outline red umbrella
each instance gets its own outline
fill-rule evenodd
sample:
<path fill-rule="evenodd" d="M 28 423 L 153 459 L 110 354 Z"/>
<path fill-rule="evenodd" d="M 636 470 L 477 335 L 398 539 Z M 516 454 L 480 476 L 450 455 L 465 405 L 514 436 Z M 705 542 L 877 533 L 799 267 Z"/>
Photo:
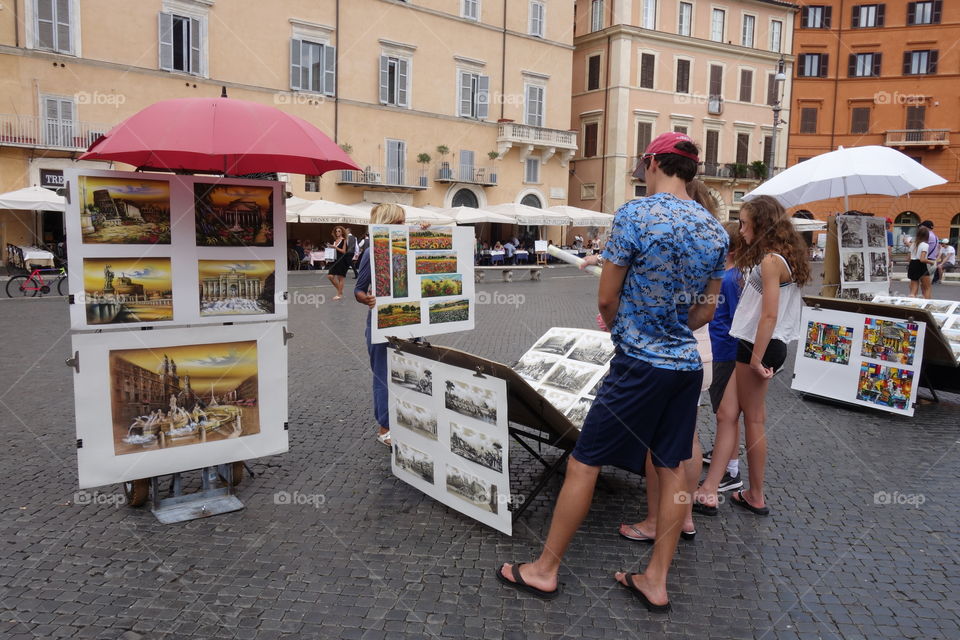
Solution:
<path fill-rule="evenodd" d="M 267 105 L 222 97 L 170 99 L 150 105 L 119 124 L 94 142 L 80 158 L 118 161 L 141 168 L 191 171 L 239 175 L 263 172 L 285 172 L 319 176 L 334 169 L 357 170 L 361 169 L 332 140 L 307 121 Z"/>

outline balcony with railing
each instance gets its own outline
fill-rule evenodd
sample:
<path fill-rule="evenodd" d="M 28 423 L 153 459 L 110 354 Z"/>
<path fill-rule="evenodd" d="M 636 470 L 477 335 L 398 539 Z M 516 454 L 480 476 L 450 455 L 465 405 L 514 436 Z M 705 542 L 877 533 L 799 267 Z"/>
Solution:
<path fill-rule="evenodd" d="M 477 167 L 473 165 L 441 162 L 436 171 L 434 180 L 439 183 L 450 183 L 454 182 L 480 185 L 485 186 L 495 186 L 497 182 L 497 170 L 496 166 L 484 167 Z"/>
<path fill-rule="evenodd" d="M 950 129 L 908 129 L 906 130 L 887 130 L 885 137 L 885 146 L 901 148 L 926 148 L 930 149 L 945 148 L 950 145 Z"/>
<path fill-rule="evenodd" d="M 376 189 L 393 190 L 425 190 L 428 186 L 428 176 L 425 168 L 410 173 L 404 165 L 388 165 L 387 167 L 367 165 L 363 170 L 341 170 L 337 180 L 337 184 L 348 186 L 353 186 Z"/>
<path fill-rule="evenodd" d="M 50 119 L 45 117 L 8 114 L 0 114 L 0 146 L 6 146 L 80 151 L 84 150 L 98 138 L 112 128 L 110 124 L 73 120 Z"/>
<path fill-rule="evenodd" d="M 561 156 L 561 164 L 565 167 L 578 148 L 576 131 L 551 129 L 547 128 L 511 122 L 500 122 L 497 141 L 499 154 L 503 157 L 512 147 L 517 147 L 521 153 L 521 160 L 525 160 L 534 150 L 539 150 L 542 162 L 546 163 L 553 155 L 559 152 Z"/>

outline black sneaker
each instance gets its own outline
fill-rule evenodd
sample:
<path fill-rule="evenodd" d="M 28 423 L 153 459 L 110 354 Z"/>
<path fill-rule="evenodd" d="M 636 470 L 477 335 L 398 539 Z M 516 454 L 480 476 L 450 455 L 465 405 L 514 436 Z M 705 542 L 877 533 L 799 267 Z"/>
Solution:
<path fill-rule="evenodd" d="M 724 492 L 736 489 L 742 488 L 743 484 L 739 471 L 736 476 L 731 476 L 729 472 L 725 472 L 718 486 L 718 492 Z"/>
<path fill-rule="evenodd" d="M 707 465 L 711 464 L 713 450 L 711 449 L 710 451 L 704 452 L 702 458 L 703 464 L 707 464 Z"/>

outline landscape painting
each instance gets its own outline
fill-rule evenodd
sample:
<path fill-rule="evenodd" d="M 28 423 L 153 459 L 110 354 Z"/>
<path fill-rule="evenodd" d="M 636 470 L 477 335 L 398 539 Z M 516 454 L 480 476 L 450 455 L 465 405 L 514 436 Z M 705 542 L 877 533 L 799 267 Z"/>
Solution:
<path fill-rule="evenodd" d="M 427 229 L 411 228 L 409 235 L 409 246 L 410 250 L 453 250 L 453 236 L 451 227 L 432 227 Z"/>
<path fill-rule="evenodd" d="M 109 357 L 109 379 L 115 454 L 120 455 L 243 437 L 260 433 L 257 341 L 248 341 L 110 351 Z"/>
<path fill-rule="evenodd" d="M 497 424 L 496 394 L 493 390 L 464 382 L 452 380 L 447 380 L 444 400 L 446 408 L 459 414 L 492 424 Z"/>
<path fill-rule="evenodd" d="M 259 314 L 271 314 L 275 312 L 274 292 L 275 288 L 275 262 L 267 260 L 247 261 L 213 260 L 198 260 L 198 276 L 200 303 L 200 315 L 204 317 Z"/>
<path fill-rule="evenodd" d="M 402 303 L 379 305 L 377 308 L 377 328 L 382 329 L 413 325 L 421 323 L 420 302 L 410 302 L 408 303 Z"/>
<path fill-rule="evenodd" d="M 170 244 L 171 238 L 170 183 L 164 180 L 90 176 L 78 176 L 78 186 L 80 205 L 80 221 L 82 242 L 92 244 Z"/>
<path fill-rule="evenodd" d="M 374 278 L 374 295 L 378 297 L 390 297 L 392 292 L 391 285 L 390 260 L 390 233 L 388 228 L 382 227 L 372 227 Z"/>
<path fill-rule="evenodd" d="M 437 440 L 437 418 L 435 413 L 420 406 L 398 399 L 396 407 L 396 424 L 433 440 Z"/>
<path fill-rule="evenodd" d="M 173 321 L 173 290 L 170 258 L 84 258 L 83 265 L 84 299 L 87 323 L 91 325 L 168 321 Z"/>
<path fill-rule="evenodd" d="M 432 372 L 419 360 L 402 356 L 395 353 L 389 353 L 390 382 L 428 396 L 433 396 Z"/>
<path fill-rule="evenodd" d="M 497 488 L 495 484 L 489 483 L 477 476 L 447 464 L 446 469 L 446 487 L 448 492 L 474 506 L 488 511 L 494 514 L 498 513 L 498 503 Z"/>
<path fill-rule="evenodd" d="M 499 473 L 503 472 L 503 463 L 504 443 L 499 440 L 479 431 L 451 422 L 450 427 L 450 450 L 458 456 Z"/>
<path fill-rule="evenodd" d="M 432 274 L 455 273 L 457 270 L 457 257 L 455 252 L 444 252 L 442 253 L 421 253 L 416 255 L 415 260 L 415 273 L 419 275 Z"/>
<path fill-rule="evenodd" d="M 446 302 L 431 303 L 429 306 L 429 323 L 433 324 L 455 322 L 460 322 L 469 320 L 469 299 L 460 299 Z"/>
<path fill-rule="evenodd" d="M 392 230 L 390 235 L 391 243 L 391 264 L 393 280 L 393 298 L 404 298 L 408 296 L 407 238 L 406 232 L 402 230 Z"/>
<path fill-rule="evenodd" d="M 449 274 L 447 275 L 433 275 L 421 277 L 421 296 L 424 298 L 457 295 L 462 295 L 463 291 L 462 274 Z"/>
<path fill-rule="evenodd" d="M 394 454 L 394 458 L 397 466 L 406 472 L 419 478 L 431 484 L 434 484 L 434 463 L 432 457 L 426 453 L 400 442 L 396 442 L 393 446 Z"/>
<path fill-rule="evenodd" d="M 196 183 L 194 187 L 195 207 L 196 241 L 198 247 L 213 246 L 239 247 L 243 246 L 272 247 L 274 238 L 273 214 L 274 210 L 273 187 L 265 186 L 226 184 Z"/>

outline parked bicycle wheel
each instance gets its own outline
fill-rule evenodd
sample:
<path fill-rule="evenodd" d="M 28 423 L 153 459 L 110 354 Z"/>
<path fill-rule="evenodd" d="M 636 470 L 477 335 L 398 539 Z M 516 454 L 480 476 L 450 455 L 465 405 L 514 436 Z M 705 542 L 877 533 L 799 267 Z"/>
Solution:
<path fill-rule="evenodd" d="M 35 297 L 39 291 L 40 285 L 37 280 L 29 276 L 19 275 L 10 278 L 6 285 L 6 292 L 8 296 L 12 298 L 21 297 Z"/>
<path fill-rule="evenodd" d="M 66 276 L 61 276 L 57 282 L 57 291 L 58 295 L 63 296 L 68 294 L 68 280 Z"/>

